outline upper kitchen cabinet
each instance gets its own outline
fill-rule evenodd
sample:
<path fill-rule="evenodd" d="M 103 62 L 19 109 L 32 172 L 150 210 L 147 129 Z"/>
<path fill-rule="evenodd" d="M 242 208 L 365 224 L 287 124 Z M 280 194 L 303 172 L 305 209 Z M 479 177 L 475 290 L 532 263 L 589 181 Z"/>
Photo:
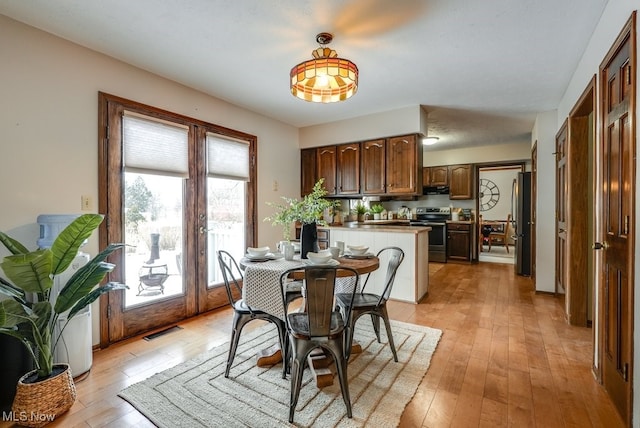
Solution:
<path fill-rule="evenodd" d="M 378 140 L 367 141 L 362 143 L 361 183 L 362 189 L 362 194 L 367 195 L 377 195 L 384 194 L 386 190 L 386 179 L 385 175 L 386 155 L 386 143 L 385 139 L 376 139 Z"/>
<path fill-rule="evenodd" d="M 301 150 L 301 189 L 303 195 L 310 193 L 315 182 L 324 177 L 324 187 L 330 196 L 372 195 L 411 196 L 422 194 L 422 155 L 416 133 L 411 135 L 353 143 L 348 143 Z"/>
<path fill-rule="evenodd" d="M 473 165 L 469 164 L 463 165 L 453 165 L 449 166 L 449 191 L 450 199 L 454 200 L 473 199 L 474 197 L 474 182 Z"/>
<path fill-rule="evenodd" d="M 430 167 L 423 167 L 423 186 L 449 186 L 449 168 L 446 166 L 434 166 Z"/>
<path fill-rule="evenodd" d="M 418 146 L 416 135 L 412 135 L 389 138 L 386 143 L 387 147 L 386 154 L 386 179 L 387 183 L 386 194 L 396 195 L 421 194 L 422 190 L 422 152 L 418 153 Z"/>
<path fill-rule="evenodd" d="M 337 190 L 336 194 L 341 195 L 356 195 L 360 193 L 360 143 L 353 143 L 351 144 L 344 144 L 336 146 L 337 160 L 337 166 L 336 170 L 337 178 Z"/>
<path fill-rule="evenodd" d="M 336 195 L 337 193 L 336 177 L 337 165 L 337 159 L 336 154 L 337 150 L 336 146 L 328 146 L 324 147 L 316 148 L 316 175 L 317 179 L 324 178 L 324 187 L 326 190 L 328 195 Z"/>
<path fill-rule="evenodd" d="M 318 176 L 316 172 L 316 148 L 312 148 L 308 149 L 302 149 L 300 153 L 301 161 L 301 195 L 304 196 L 312 192 L 314 184 L 316 183 Z"/>

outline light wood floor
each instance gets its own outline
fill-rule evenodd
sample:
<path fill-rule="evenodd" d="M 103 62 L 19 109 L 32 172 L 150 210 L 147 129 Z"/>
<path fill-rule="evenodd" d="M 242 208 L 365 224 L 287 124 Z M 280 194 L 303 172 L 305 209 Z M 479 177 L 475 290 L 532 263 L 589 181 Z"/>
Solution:
<path fill-rule="evenodd" d="M 476 265 L 433 265 L 428 297 L 419 305 L 392 302 L 389 308 L 392 319 L 443 329 L 444 333 L 432 360 L 429 370 L 403 415 L 400 427 L 618 427 L 623 425 L 611 402 L 592 374 L 592 329 L 567 326 L 564 320 L 559 299 L 549 295 L 535 293 L 530 279 L 513 275 L 513 265 L 481 263 Z M 49 426 L 80 427 L 141 427 L 153 425 L 116 394 L 124 388 L 229 340 L 231 315 L 229 310 L 222 310 L 180 323 L 183 330 L 171 333 L 151 341 L 135 338 L 95 353 L 92 370 L 85 379 L 77 382 L 78 400 L 69 412 Z"/>

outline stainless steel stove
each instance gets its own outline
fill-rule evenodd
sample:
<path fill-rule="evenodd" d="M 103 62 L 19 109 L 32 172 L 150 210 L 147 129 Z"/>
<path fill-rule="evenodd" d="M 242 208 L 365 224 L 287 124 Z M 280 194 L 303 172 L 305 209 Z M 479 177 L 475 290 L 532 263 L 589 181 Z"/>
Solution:
<path fill-rule="evenodd" d="M 409 224 L 413 225 L 430 226 L 432 229 L 429 235 L 429 261 L 443 262 L 447 262 L 447 230 L 446 221 L 451 219 L 450 207 L 416 207 L 416 219 L 412 219 Z"/>

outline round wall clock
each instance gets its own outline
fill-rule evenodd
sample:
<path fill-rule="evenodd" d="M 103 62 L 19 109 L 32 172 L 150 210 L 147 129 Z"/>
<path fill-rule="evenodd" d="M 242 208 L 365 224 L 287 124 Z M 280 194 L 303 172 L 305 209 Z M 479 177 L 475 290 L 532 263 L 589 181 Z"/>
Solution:
<path fill-rule="evenodd" d="M 498 186 L 492 181 L 488 179 L 480 179 L 480 211 L 485 211 L 489 210 L 495 206 L 498 202 L 500 197 L 500 192 Z"/>

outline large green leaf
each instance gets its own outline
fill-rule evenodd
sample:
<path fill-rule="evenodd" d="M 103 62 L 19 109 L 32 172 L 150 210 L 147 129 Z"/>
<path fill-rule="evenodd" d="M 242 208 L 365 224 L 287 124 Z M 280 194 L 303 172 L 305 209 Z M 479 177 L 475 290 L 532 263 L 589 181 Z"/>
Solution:
<path fill-rule="evenodd" d="M 22 323 L 35 321 L 37 316 L 32 313 L 30 309 L 11 299 L 8 299 L 0 301 L 0 327 L 12 329 Z"/>
<path fill-rule="evenodd" d="M 51 304 L 47 301 L 42 302 L 38 302 L 34 304 L 32 309 L 33 313 L 36 317 L 35 321 L 37 329 L 42 332 L 48 330 L 50 327 L 51 318 L 52 314 L 52 309 Z"/>
<path fill-rule="evenodd" d="M 114 269 L 115 265 L 103 261 L 111 254 L 125 245 L 123 244 L 111 244 L 86 264 L 76 271 L 64 286 L 60 292 L 57 298 L 54 309 L 56 313 L 60 314 L 68 310 L 84 297 L 90 293 L 94 287 L 100 283 L 105 277 L 110 272 Z"/>
<path fill-rule="evenodd" d="M 22 254 L 7 256 L 0 265 L 7 277 L 12 281 L 14 285 L 26 292 L 43 293 L 51 289 L 53 282 L 51 275 L 52 261 L 52 253 L 49 249 L 45 249 Z"/>
<path fill-rule="evenodd" d="M 98 214 L 84 214 L 77 218 L 71 223 L 57 236 L 52 245 L 51 250 L 53 254 L 52 274 L 56 275 L 65 271 L 77 255 L 79 249 L 85 240 L 89 238 L 95 229 L 99 226 L 103 219 L 103 216 Z"/>
<path fill-rule="evenodd" d="M 128 289 L 127 285 L 119 283 L 111 282 L 99 287 L 94 289 L 88 294 L 79 300 L 69 312 L 68 319 L 70 319 L 88 305 L 89 305 L 99 297 L 103 294 L 107 293 L 114 290 Z"/>
<path fill-rule="evenodd" d="M 22 290 L 16 287 L 4 279 L 0 277 L 0 293 L 12 298 L 21 303 L 26 305 L 26 293 Z"/>
<path fill-rule="evenodd" d="M 30 252 L 26 247 L 19 242 L 0 231 L 0 242 L 13 254 L 22 254 Z"/>

